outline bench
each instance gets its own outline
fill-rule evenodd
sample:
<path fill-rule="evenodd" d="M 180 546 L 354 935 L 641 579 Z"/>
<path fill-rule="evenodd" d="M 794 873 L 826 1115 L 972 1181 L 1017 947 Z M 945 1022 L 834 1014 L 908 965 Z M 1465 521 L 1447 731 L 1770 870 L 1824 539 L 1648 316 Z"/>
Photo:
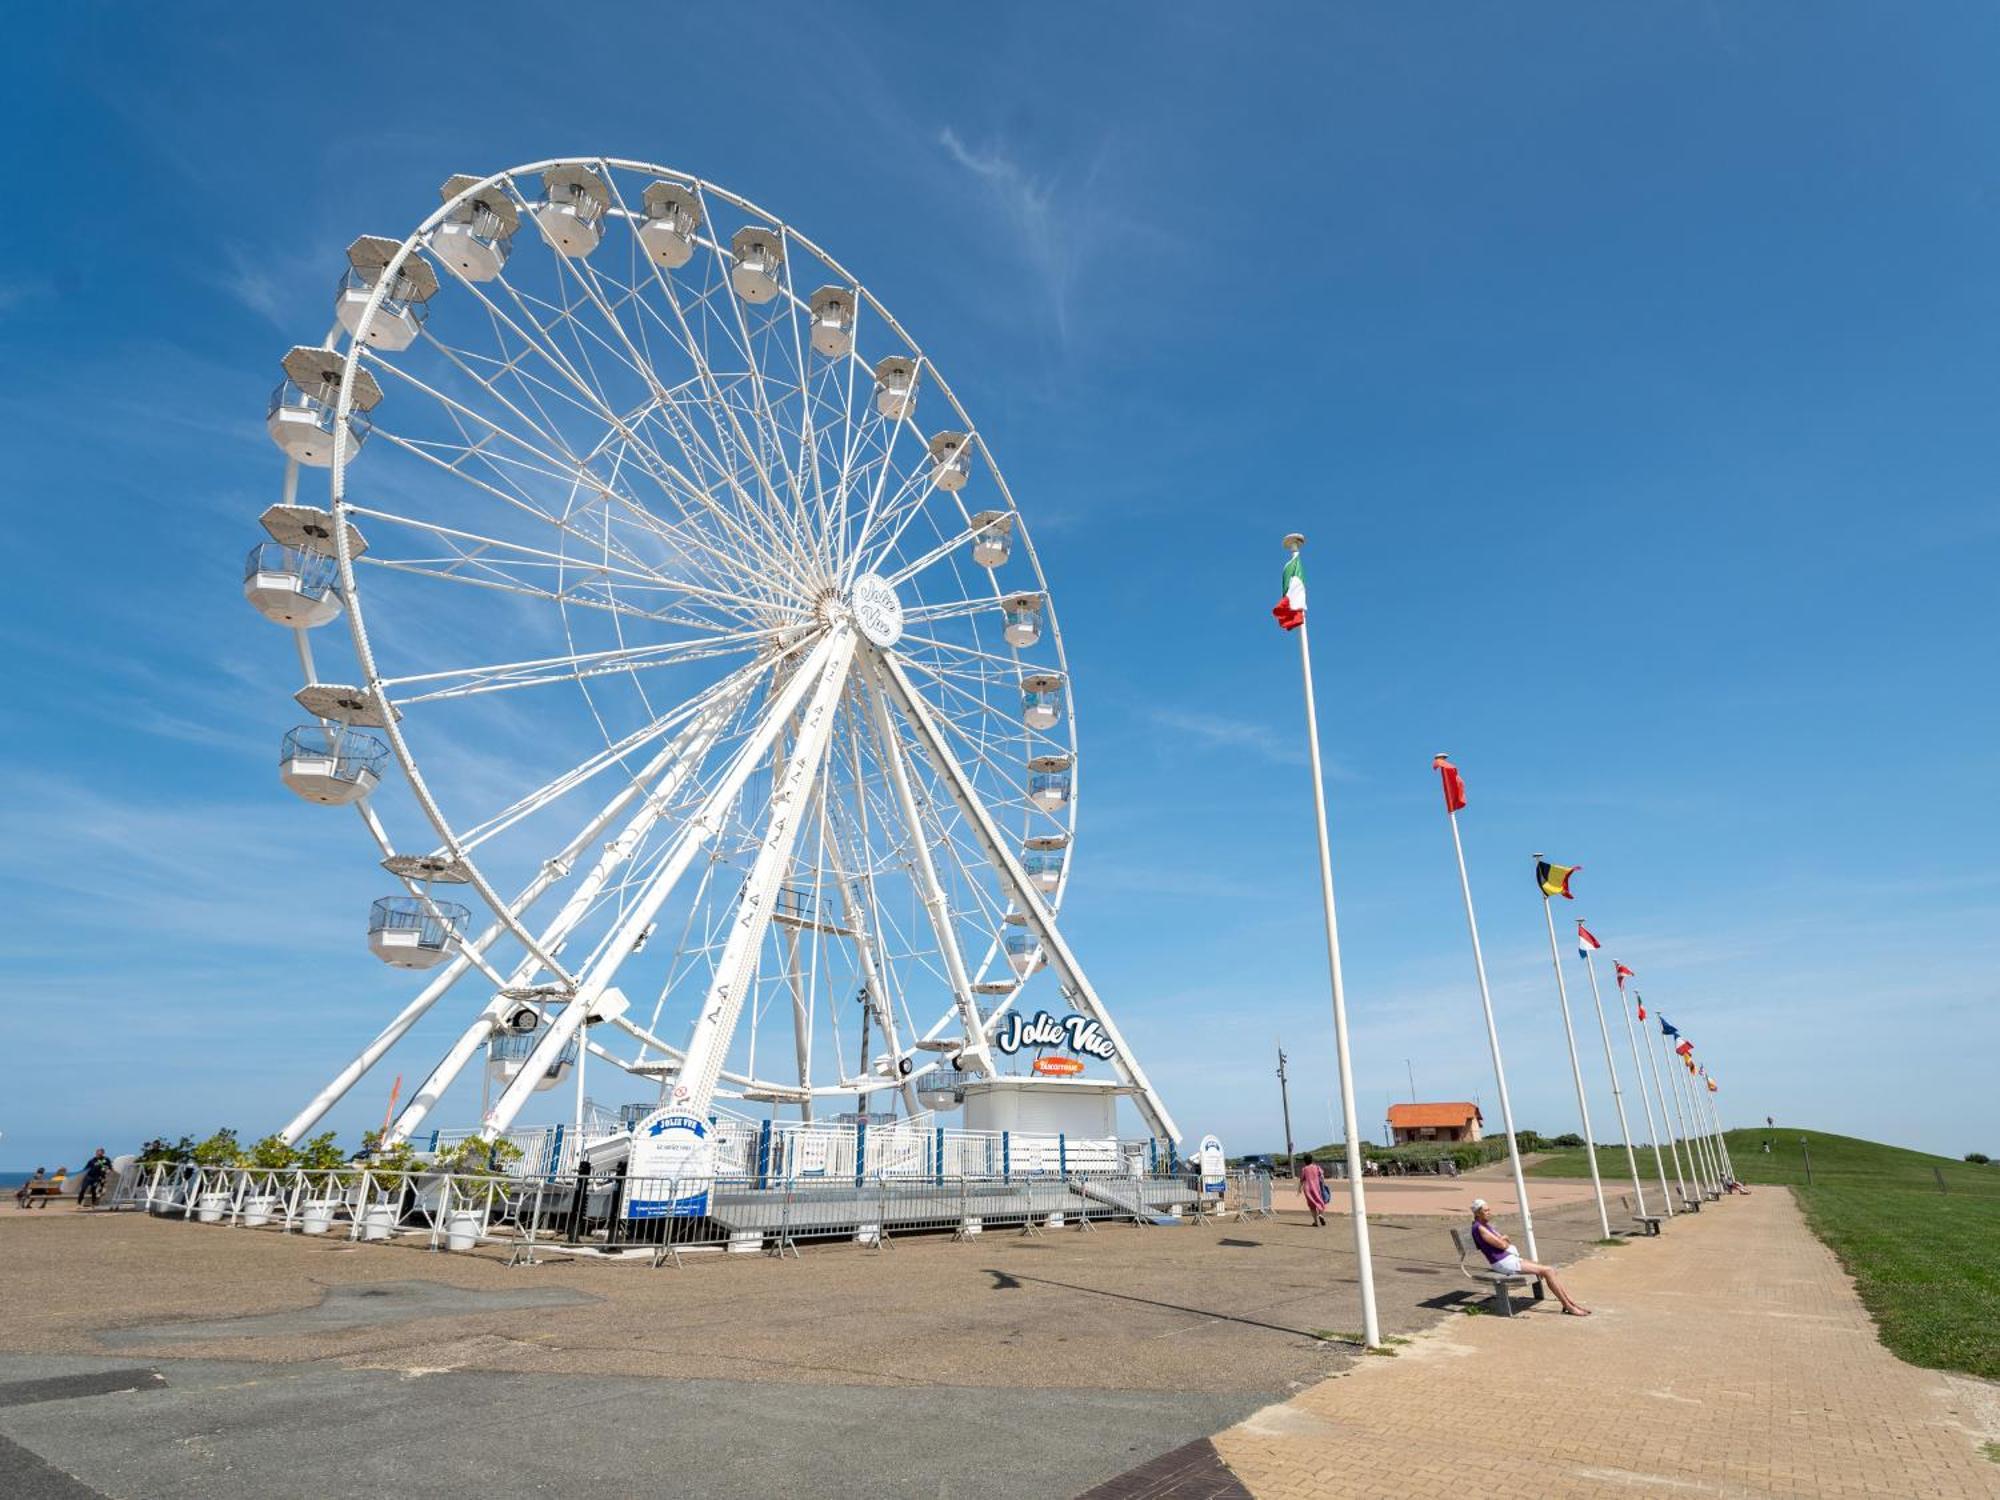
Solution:
<path fill-rule="evenodd" d="M 1463 1232 L 1453 1227 L 1450 1231 L 1461 1271 L 1468 1279 L 1476 1283 L 1482 1282 L 1492 1287 L 1494 1303 L 1503 1316 L 1512 1317 L 1514 1313 L 1511 1289 L 1518 1286 L 1531 1287 L 1534 1301 L 1542 1301 L 1545 1291 L 1539 1278 L 1522 1273 L 1505 1273 L 1484 1264 L 1476 1265 L 1470 1262 L 1471 1249 Z"/>
<path fill-rule="evenodd" d="M 38 1199 L 43 1200 L 39 1206 L 46 1208 L 48 1198 L 60 1199 L 64 1194 L 67 1183 L 63 1176 L 47 1180 L 23 1184 L 16 1194 L 19 1205 L 24 1208 L 36 1206 L 31 1200 Z"/>
<path fill-rule="evenodd" d="M 1647 1214 L 1633 1211 L 1631 1200 L 1621 1194 L 1620 1202 L 1633 1222 L 1640 1225 L 1643 1234 L 1650 1236 L 1659 1236 L 1662 1232 L 1663 1216 Z"/>

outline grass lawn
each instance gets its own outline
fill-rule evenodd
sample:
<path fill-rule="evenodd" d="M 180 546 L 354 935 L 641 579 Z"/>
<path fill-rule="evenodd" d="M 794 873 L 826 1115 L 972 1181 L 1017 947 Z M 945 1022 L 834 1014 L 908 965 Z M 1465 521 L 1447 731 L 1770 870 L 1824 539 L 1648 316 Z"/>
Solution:
<path fill-rule="evenodd" d="M 1725 1136 L 1736 1172 L 1749 1185 L 1789 1186 L 1813 1228 L 1852 1275 L 1887 1347 L 1910 1363 L 2000 1380 L 2000 1186 L 2000 1166 L 1983 1167 L 1853 1138 L 1782 1128 L 1731 1131 Z M 1530 1170 L 1537 1176 L 1582 1177 L 1589 1173 L 1582 1150 L 1557 1153 Z M 1623 1148 L 1599 1151 L 1599 1169 L 1609 1191 L 1626 1178 Z M 1766 1138 L 1772 1142 L 1771 1156 L 1760 1150 Z"/>

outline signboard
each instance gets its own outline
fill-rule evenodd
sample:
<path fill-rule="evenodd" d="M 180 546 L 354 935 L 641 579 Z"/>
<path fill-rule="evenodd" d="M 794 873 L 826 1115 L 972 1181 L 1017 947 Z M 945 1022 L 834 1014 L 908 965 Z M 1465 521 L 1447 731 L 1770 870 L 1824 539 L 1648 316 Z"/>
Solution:
<path fill-rule="evenodd" d="M 1081 1059 L 1065 1055 L 1053 1055 L 1036 1058 L 1032 1066 L 1033 1073 L 1044 1076 L 1067 1076 L 1081 1074 L 1084 1070 L 1084 1064 Z"/>
<path fill-rule="evenodd" d="M 1073 1014 L 1058 1018 L 1044 1009 L 1028 1021 L 1018 1011 L 1007 1013 L 993 1039 L 994 1050 L 1010 1056 L 1022 1050 L 1058 1047 L 1086 1056 L 1108 1061 L 1116 1056 L 1116 1048 L 1097 1022 L 1083 1015 Z"/>
<path fill-rule="evenodd" d="M 638 1219 L 706 1216 L 715 1173 L 715 1130 L 709 1121 L 684 1109 L 669 1107 L 654 1111 L 635 1127 L 627 1172 L 628 1193 L 624 1217 Z"/>
<path fill-rule="evenodd" d="M 1226 1159 L 1222 1144 L 1217 1136 L 1209 1134 L 1202 1137 L 1197 1154 L 1200 1171 L 1200 1191 L 1206 1196 L 1222 1197 L 1227 1193 Z"/>

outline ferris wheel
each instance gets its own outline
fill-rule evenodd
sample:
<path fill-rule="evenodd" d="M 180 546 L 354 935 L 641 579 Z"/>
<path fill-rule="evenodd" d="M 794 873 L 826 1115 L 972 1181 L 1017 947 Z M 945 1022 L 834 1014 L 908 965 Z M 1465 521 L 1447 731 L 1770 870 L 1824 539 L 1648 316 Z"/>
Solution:
<path fill-rule="evenodd" d="M 246 596 L 295 636 L 305 681 L 279 764 L 284 783 L 309 802 L 356 806 L 395 888 L 371 909 L 368 944 L 385 963 L 427 974 L 418 992 L 281 1133 L 295 1141 L 463 980 L 465 1026 L 395 1120 L 388 1138 L 406 1139 L 481 1053 L 491 1081 L 480 1128 L 501 1131 L 587 1049 L 689 1110 L 731 1100 L 797 1110 L 950 1108 L 968 1080 L 995 1076 L 994 1032 L 1041 972 L 1112 1040 L 1116 1073 L 1156 1134 L 1178 1133 L 1056 925 L 1073 864 L 1079 782 L 1074 698 L 1053 603 L 1023 519 L 984 437 L 925 353 L 860 281 L 797 230 L 743 198 L 691 175 L 631 161 L 583 158 L 447 180 L 440 207 L 405 238 L 357 238 L 326 340 L 288 353 L 266 425 L 286 459 L 284 492 L 246 566 Z M 298 494 L 306 470 L 329 478 L 324 506 Z M 344 614 L 352 651 L 322 645 Z"/>

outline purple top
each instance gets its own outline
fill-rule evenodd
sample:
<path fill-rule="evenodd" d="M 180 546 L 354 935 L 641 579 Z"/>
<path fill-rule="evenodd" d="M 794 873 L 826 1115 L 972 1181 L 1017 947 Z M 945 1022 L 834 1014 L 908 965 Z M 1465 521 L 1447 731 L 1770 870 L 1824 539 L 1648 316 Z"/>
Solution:
<path fill-rule="evenodd" d="M 1474 1219 L 1472 1226 L 1472 1237 L 1490 1264 L 1496 1264 L 1512 1251 L 1497 1244 L 1497 1236 L 1485 1225 Z"/>

